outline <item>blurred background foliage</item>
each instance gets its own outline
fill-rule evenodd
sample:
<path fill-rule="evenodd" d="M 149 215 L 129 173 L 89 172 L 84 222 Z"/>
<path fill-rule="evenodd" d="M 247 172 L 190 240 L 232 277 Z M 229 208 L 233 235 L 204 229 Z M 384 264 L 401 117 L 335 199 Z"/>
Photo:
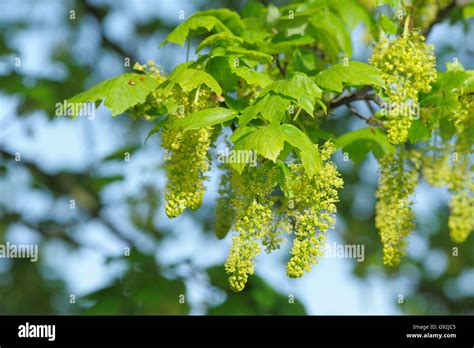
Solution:
<path fill-rule="evenodd" d="M 107 113 L 97 113 L 97 122 L 60 120 L 54 118 L 55 105 L 100 80 L 122 72 L 124 56 L 132 62 L 153 59 L 169 72 L 175 64 L 184 60 L 183 51 L 176 47 L 157 48 L 165 36 L 178 22 L 177 11 L 182 7 L 188 15 L 195 10 L 226 7 L 237 11 L 246 4 L 243 0 L 195 1 L 83 1 L 27 0 L 22 2 L 2 1 L 0 7 L 0 102 L 2 106 L 0 136 L 0 243 L 19 241 L 39 243 L 40 249 L 39 263 L 18 259 L 0 260 L 0 314 L 275 314 L 279 315 L 312 313 L 291 293 L 259 276 L 252 278 L 243 294 L 229 292 L 222 262 L 227 246 L 225 242 L 215 243 L 213 235 L 213 196 L 207 199 L 197 213 L 187 214 L 174 222 L 165 221 L 160 191 L 163 186 L 162 155 L 155 140 L 142 145 L 150 126 L 143 121 L 132 122 L 124 116 L 111 120 Z M 419 215 L 414 249 L 395 270 L 382 266 L 382 249 L 374 224 L 373 209 L 376 178 L 373 158 L 358 164 L 343 162 L 339 153 L 337 158 L 345 181 L 339 209 L 337 235 L 343 243 L 365 245 L 365 262 L 346 260 L 354 276 L 364 283 L 377 274 L 389 283 L 392 278 L 405 280 L 402 304 L 395 295 L 391 299 L 394 310 L 388 313 L 427 314 L 451 314 L 474 313 L 474 238 L 458 247 L 450 241 L 447 231 L 448 202 L 443 192 L 422 192 L 425 196 L 418 205 L 428 204 Z M 437 48 L 438 58 L 458 56 L 463 48 L 471 62 L 462 61 L 466 68 L 473 68 L 472 28 L 463 23 L 467 45 L 447 45 Z M 323 124 L 323 129 L 339 134 L 354 127 L 358 121 L 340 114 Z M 89 259 L 100 255 L 105 270 L 95 288 L 78 286 L 93 270 Z M 201 247 L 201 254 L 189 256 L 183 243 L 193 244 L 196 237 L 184 234 L 194 228 L 201 233 L 208 247 Z M 52 132 L 39 137 L 37 128 L 54 129 L 58 123 L 67 123 L 69 133 L 55 140 Z M 69 142 L 70 131 L 80 134 L 82 153 Z M 445 18 L 455 23 L 458 19 L 454 8 Z M 70 258 L 76 259 L 75 268 L 61 267 Z M 283 260 L 276 259 L 271 268 L 283 270 Z M 198 262 L 215 252 L 218 247 L 219 257 L 210 257 L 210 262 Z M 69 273 L 81 274 L 75 284 L 69 280 Z M 46 148 L 37 141 L 46 137 L 50 141 Z M 106 237 L 95 241 L 88 231 Z M 14 66 L 18 56 L 22 62 L 20 66 Z M 132 163 L 136 166 L 132 174 L 128 168 Z M 453 257 L 453 247 L 460 248 Z M 334 297 L 322 301 L 339 301 Z M 278 5 L 288 1 L 272 1 Z M 76 18 L 70 19 L 72 9 Z M 76 206 L 71 210 L 71 199 Z M 19 153 L 21 161 L 14 160 Z"/>

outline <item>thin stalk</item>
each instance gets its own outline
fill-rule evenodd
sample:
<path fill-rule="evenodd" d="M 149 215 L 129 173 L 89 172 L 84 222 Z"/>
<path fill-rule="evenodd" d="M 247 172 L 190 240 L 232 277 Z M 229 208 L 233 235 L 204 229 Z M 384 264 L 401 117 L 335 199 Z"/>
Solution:
<path fill-rule="evenodd" d="M 187 39 L 186 59 L 186 62 L 190 61 L 189 60 L 190 53 L 191 41 L 189 37 Z"/>

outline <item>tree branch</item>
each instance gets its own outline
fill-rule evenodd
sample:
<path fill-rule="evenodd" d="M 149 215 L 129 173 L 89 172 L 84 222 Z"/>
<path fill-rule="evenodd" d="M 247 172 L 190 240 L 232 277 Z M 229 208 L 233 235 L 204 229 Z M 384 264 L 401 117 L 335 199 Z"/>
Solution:
<path fill-rule="evenodd" d="M 372 116 L 367 117 L 358 112 L 358 111 L 351 106 L 349 106 L 349 110 L 357 117 L 363 120 L 368 124 L 373 125 L 377 125 L 384 126 L 383 121 L 380 120 Z"/>
<path fill-rule="evenodd" d="M 104 206 L 96 193 L 89 190 L 82 186 L 87 186 L 87 179 L 91 179 L 87 172 L 81 173 L 65 173 L 51 174 L 44 171 L 33 162 L 25 160 L 22 157 L 21 161 L 15 161 L 15 156 L 6 150 L 0 149 L 0 158 L 11 161 L 26 168 L 39 183 L 47 189 L 55 196 L 67 195 L 73 198 L 87 215 L 92 218 L 96 219 L 106 226 L 116 237 L 126 244 L 132 246 L 134 245 L 133 241 L 106 218 L 102 213 Z M 43 226 L 38 225 L 34 228 L 39 232 L 44 235 L 48 234 L 53 235 L 52 231 L 45 231 Z"/>
<path fill-rule="evenodd" d="M 284 66 L 282 66 L 280 61 L 278 55 L 275 55 L 275 58 L 276 64 L 279 70 L 283 77 L 286 77 L 286 65 Z"/>
<path fill-rule="evenodd" d="M 373 88 L 367 86 L 350 94 L 343 95 L 342 94 L 331 101 L 329 105 L 329 109 L 335 109 L 343 105 L 348 105 L 352 102 L 360 100 L 372 101 L 376 103 L 377 105 L 382 106 L 382 101 L 378 97 L 373 94 L 369 93 Z"/>
<path fill-rule="evenodd" d="M 349 107 L 349 110 L 357 117 L 367 122 L 367 123 L 369 122 L 369 118 L 366 117 L 360 113 L 355 109 L 353 107 Z"/>

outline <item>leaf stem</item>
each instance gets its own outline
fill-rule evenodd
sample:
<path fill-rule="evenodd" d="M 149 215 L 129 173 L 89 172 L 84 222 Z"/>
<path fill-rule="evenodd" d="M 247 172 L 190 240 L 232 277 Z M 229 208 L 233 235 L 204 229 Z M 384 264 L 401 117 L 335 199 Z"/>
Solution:
<path fill-rule="evenodd" d="M 198 86 L 196 90 L 192 106 L 194 111 L 196 111 L 196 108 L 199 101 L 200 91 L 200 87 L 202 86 Z"/>
<path fill-rule="evenodd" d="M 187 39 L 186 57 L 186 62 L 190 61 L 189 60 L 190 53 L 191 41 L 189 36 Z"/>
<path fill-rule="evenodd" d="M 408 37 L 409 33 L 409 28 L 411 16 L 412 15 L 408 14 L 405 20 L 404 26 L 403 37 L 406 38 Z"/>
<path fill-rule="evenodd" d="M 302 109 L 300 106 L 297 111 L 293 120 L 296 121 Z"/>

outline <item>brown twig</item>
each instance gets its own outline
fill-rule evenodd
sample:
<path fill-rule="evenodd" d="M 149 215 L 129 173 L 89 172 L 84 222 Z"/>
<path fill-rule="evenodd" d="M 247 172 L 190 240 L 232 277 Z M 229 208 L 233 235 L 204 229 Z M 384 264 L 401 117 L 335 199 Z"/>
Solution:
<path fill-rule="evenodd" d="M 367 122 L 368 124 L 369 122 L 369 118 L 368 118 L 360 113 L 355 109 L 353 107 L 349 107 L 349 110 L 357 117 Z"/>
<path fill-rule="evenodd" d="M 286 77 L 286 65 L 284 66 L 282 66 L 280 61 L 278 55 L 273 56 L 275 57 L 275 61 L 278 68 L 283 77 Z"/>
<path fill-rule="evenodd" d="M 348 105 L 352 102 L 360 100 L 365 100 L 374 102 L 381 107 L 382 103 L 378 97 L 371 93 L 369 93 L 372 89 L 367 86 L 363 88 L 352 93 L 346 95 L 342 94 L 331 101 L 329 105 L 329 109 L 335 109 L 343 105 Z"/>
<path fill-rule="evenodd" d="M 369 117 L 363 115 L 351 106 L 349 106 L 349 109 L 353 115 L 363 120 L 368 124 L 372 125 L 376 125 L 383 126 L 383 121 L 382 121 L 378 119 L 373 116 L 369 116 Z"/>

